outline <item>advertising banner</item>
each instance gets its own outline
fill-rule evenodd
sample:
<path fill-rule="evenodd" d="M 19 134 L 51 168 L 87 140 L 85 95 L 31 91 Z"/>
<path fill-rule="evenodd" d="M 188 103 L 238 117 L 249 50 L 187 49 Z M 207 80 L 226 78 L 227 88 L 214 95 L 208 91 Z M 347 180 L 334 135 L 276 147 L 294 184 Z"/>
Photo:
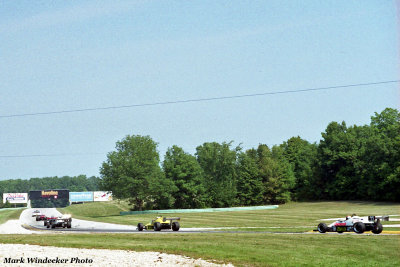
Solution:
<path fill-rule="evenodd" d="M 93 192 L 94 194 L 94 201 L 111 201 L 112 199 L 112 192 L 110 191 L 97 191 Z"/>
<path fill-rule="evenodd" d="M 6 203 L 7 201 L 10 203 L 27 203 L 28 201 L 28 193 L 3 193 L 3 203 Z"/>
<path fill-rule="evenodd" d="M 69 194 L 70 202 L 89 202 L 93 201 L 93 192 L 70 192 Z"/>

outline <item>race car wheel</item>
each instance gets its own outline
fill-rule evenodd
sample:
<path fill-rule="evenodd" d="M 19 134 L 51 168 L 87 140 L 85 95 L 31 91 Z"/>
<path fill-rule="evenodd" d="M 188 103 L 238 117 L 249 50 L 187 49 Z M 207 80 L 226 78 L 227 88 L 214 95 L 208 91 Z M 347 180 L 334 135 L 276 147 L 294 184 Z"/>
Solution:
<path fill-rule="evenodd" d="M 56 226 L 56 224 L 52 222 L 51 224 L 51 228 L 54 229 Z"/>
<path fill-rule="evenodd" d="M 378 222 L 374 224 L 372 230 L 373 233 L 376 234 L 380 234 L 382 232 L 383 228 L 382 224 L 379 222 Z"/>
<path fill-rule="evenodd" d="M 154 225 L 154 231 L 161 231 L 161 224 L 159 222 L 155 222 Z"/>
<path fill-rule="evenodd" d="M 68 222 L 66 227 L 69 228 L 71 228 L 72 224 L 71 226 L 71 222 Z"/>
<path fill-rule="evenodd" d="M 47 221 L 44 221 L 44 226 L 47 226 Z"/>
<path fill-rule="evenodd" d="M 172 225 L 172 230 L 174 231 L 178 231 L 180 229 L 180 225 L 179 222 L 173 222 Z"/>
<path fill-rule="evenodd" d="M 321 223 L 317 226 L 319 227 L 317 228 L 320 233 L 326 233 L 328 229 L 327 225 L 325 223 Z"/>
<path fill-rule="evenodd" d="M 144 227 L 142 223 L 138 223 L 137 227 L 138 229 L 138 231 L 143 231 Z"/>
<path fill-rule="evenodd" d="M 359 233 L 357 234 L 362 234 L 366 229 L 365 224 L 361 222 L 356 222 L 353 226 L 354 232 Z"/>
<path fill-rule="evenodd" d="M 50 224 L 48 222 L 46 225 L 47 228 L 50 228 Z"/>

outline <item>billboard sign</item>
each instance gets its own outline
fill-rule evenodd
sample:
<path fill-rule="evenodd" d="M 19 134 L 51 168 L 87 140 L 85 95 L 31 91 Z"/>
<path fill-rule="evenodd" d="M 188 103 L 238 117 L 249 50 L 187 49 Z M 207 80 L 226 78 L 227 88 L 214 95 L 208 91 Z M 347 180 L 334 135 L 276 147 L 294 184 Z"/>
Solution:
<path fill-rule="evenodd" d="M 3 193 L 3 203 L 6 203 L 7 201 L 10 203 L 27 203 L 28 201 L 28 194 L 26 193 Z"/>
<path fill-rule="evenodd" d="M 94 197 L 93 200 L 96 201 L 111 201 L 112 199 L 112 192 L 110 191 L 94 191 L 96 192 L 92 192 L 94 193 Z"/>
<path fill-rule="evenodd" d="M 49 189 L 47 190 L 43 190 L 29 191 L 29 198 L 31 202 L 31 207 L 34 208 L 46 208 L 61 207 L 65 207 L 69 205 L 69 190 L 63 189 Z"/>
<path fill-rule="evenodd" d="M 51 189 L 52 190 L 30 191 L 29 193 L 29 197 L 31 200 L 36 199 L 41 199 L 45 198 L 50 199 L 69 199 L 69 190 L 65 190 Z"/>
<path fill-rule="evenodd" d="M 70 192 L 69 194 L 70 202 L 89 202 L 93 201 L 93 192 Z"/>

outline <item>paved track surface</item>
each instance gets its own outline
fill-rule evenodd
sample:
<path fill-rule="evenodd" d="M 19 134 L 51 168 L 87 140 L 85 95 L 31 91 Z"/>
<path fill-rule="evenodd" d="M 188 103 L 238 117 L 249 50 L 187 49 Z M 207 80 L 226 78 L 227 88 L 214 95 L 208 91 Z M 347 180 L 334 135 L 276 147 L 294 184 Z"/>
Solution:
<path fill-rule="evenodd" d="M 35 217 L 32 217 L 32 213 L 35 209 L 26 209 L 21 213 L 20 220 L 21 224 L 29 229 L 43 231 L 73 233 L 80 233 L 84 232 L 89 233 L 124 233 L 147 234 L 183 234 L 206 233 L 235 233 L 258 234 L 262 233 L 275 234 L 321 234 L 317 232 L 284 232 L 262 231 L 253 231 L 227 230 L 221 230 L 225 228 L 182 228 L 177 232 L 170 230 L 163 230 L 159 232 L 151 231 L 137 231 L 136 226 L 113 224 L 82 220 L 72 218 L 72 226 L 70 229 L 64 228 L 60 228 L 50 229 L 44 226 L 44 221 L 36 221 Z M 43 208 L 38 210 L 47 216 L 59 216 L 63 215 L 54 208 Z M 344 233 L 340 235 L 352 234 L 353 235 L 359 235 L 355 233 Z M 393 235 L 383 233 L 378 236 Z M 365 235 L 372 235 L 377 236 L 377 235 L 366 233 Z M 337 233 L 325 233 L 328 234 L 339 234 Z"/>

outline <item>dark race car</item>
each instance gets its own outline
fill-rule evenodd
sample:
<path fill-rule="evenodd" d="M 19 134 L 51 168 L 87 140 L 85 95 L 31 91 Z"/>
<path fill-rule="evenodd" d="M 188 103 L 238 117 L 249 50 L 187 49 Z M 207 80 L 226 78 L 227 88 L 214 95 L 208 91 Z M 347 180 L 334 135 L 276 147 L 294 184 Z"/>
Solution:
<path fill-rule="evenodd" d="M 67 214 L 57 217 L 48 217 L 44 223 L 44 227 L 45 226 L 48 228 L 53 228 L 51 229 L 58 227 L 67 228 L 71 228 L 72 226 L 72 220 L 71 215 Z"/>

